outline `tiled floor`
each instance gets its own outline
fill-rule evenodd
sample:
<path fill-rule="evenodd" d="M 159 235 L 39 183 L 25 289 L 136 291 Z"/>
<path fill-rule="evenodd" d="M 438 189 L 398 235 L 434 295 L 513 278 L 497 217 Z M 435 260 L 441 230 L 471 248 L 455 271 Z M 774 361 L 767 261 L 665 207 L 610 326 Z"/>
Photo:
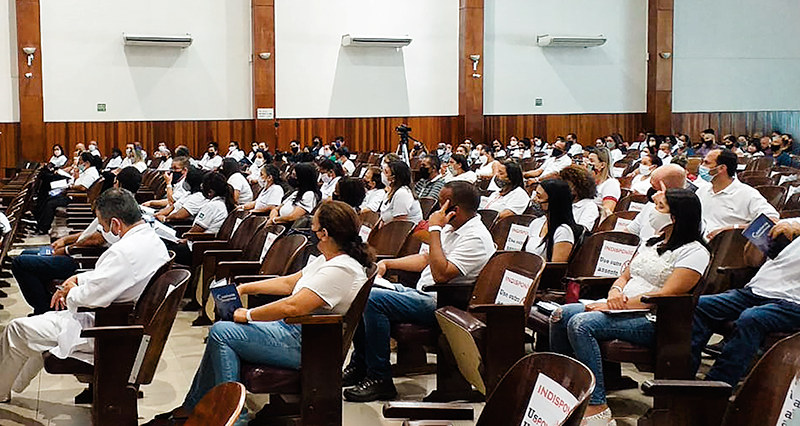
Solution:
<path fill-rule="evenodd" d="M 153 383 L 143 388 L 145 397 L 139 401 L 140 424 L 148 421 L 156 414 L 170 410 L 180 404 L 188 389 L 203 352 L 203 341 L 208 329 L 189 325 L 197 314 L 180 312 L 174 325 Z M 42 372 L 23 393 L 13 395 L 10 403 L 0 404 L 0 425 L 69 426 L 91 424 L 89 405 L 75 406 L 71 400 L 85 387 L 72 376 L 56 376 Z M 620 426 L 635 425 L 637 419 L 653 402 L 635 389 L 609 395 L 609 402 Z M 384 420 L 381 414 L 381 403 L 357 404 L 344 402 L 344 426 L 401 425 L 401 421 Z M 435 387 L 435 376 L 429 375 L 395 380 L 402 400 L 419 400 Z M 31 311 L 20 294 L 15 282 L 11 278 L 12 288 L 5 289 L 9 297 L 1 300 L 6 309 L 0 311 L 0 330 L 4 329 L 10 319 L 27 315 Z M 249 396 L 247 404 L 253 413 L 265 402 L 265 398 Z M 624 366 L 624 372 L 639 381 L 652 377 L 638 373 L 632 366 Z M 483 404 L 475 404 L 475 416 L 479 415 Z M 470 425 L 474 422 L 456 422 L 457 425 Z"/>

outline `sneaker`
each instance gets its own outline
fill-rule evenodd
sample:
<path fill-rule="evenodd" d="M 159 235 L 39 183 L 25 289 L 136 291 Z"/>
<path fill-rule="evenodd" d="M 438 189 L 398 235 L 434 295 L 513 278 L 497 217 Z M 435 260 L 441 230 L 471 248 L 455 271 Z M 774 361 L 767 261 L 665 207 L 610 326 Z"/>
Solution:
<path fill-rule="evenodd" d="M 594 415 L 588 417 L 584 417 L 581 423 L 581 426 L 617 426 L 616 421 L 612 417 L 612 413 L 609 407 L 603 411 Z"/>
<path fill-rule="evenodd" d="M 381 379 L 374 379 L 367 377 L 354 387 L 344 391 L 344 397 L 347 401 L 354 402 L 369 402 L 379 400 L 393 400 L 398 394 L 391 378 Z"/>
<path fill-rule="evenodd" d="M 355 366 L 354 363 L 350 363 L 344 370 L 342 374 L 342 387 L 350 387 L 355 386 L 361 382 L 366 376 L 366 374 L 364 370 Z"/>

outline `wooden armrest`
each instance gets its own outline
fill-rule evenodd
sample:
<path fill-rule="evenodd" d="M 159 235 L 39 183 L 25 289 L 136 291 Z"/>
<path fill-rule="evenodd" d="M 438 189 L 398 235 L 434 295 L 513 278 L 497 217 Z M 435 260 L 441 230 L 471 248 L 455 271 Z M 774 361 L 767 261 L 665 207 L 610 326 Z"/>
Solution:
<path fill-rule="evenodd" d="M 343 316 L 334 314 L 329 314 L 325 315 L 307 315 L 295 317 L 286 318 L 285 321 L 288 324 L 299 324 L 303 325 L 322 324 L 332 324 L 341 323 L 343 320 Z"/>
<path fill-rule="evenodd" d="M 69 250 L 71 256 L 75 255 L 79 255 L 87 257 L 99 256 L 103 254 L 107 249 L 107 247 L 96 247 L 88 246 L 82 247 L 70 246 Z"/>
<path fill-rule="evenodd" d="M 238 275 L 233 277 L 233 281 L 237 284 L 241 284 L 258 281 L 267 279 L 276 278 L 279 276 L 277 275 Z"/>
<path fill-rule="evenodd" d="M 211 250 L 206 250 L 202 255 L 209 257 L 214 257 L 218 262 L 222 259 L 227 260 L 231 260 L 236 258 L 242 256 L 244 250 L 236 249 L 213 249 Z"/>
<path fill-rule="evenodd" d="M 135 308 L 134 302 L 126 302 L 122 303 L 114 303 L 106 307 L 100 308 L 88 308 L 82 307 L 78 308 L 78 312 L 90 312 L 95 313 L 95 326 L 127 325 L 131 323 L 133 312 Z"/>
<path fill-rule="evenodd" d="M 453 426 L 453 423 L 451 421 L 443 420 L 404 420 L 402 426 Z"/>
<path fill-rule="evenodd" d="M 484 313 L 505 311 L 505 313 L 509 313 L 517 310 L 524 309 L 524 305 L 500 304 L 473 304 L 469 306 L 469 312 L 474 313 Z"/>
<path fill-rule="evenodd" d="M 88 312 L 113 311 L 117 310 L 120 311 L 125 310 L 128 312 L 132 312 L 135 306 L 134 302 L 125 302 L 121 303 L 113 303 L 106 307 L 93 308 L 83 307 L 78 307 L 78 312 Z"/>
<path fill-rule="evenodd" d="M 269 217 L 269 216 L 271 212 L 269 211 L 262 211 L 258 212 L 250 210 L 250 215 L 258 216 L 263 217 Z"/>
<path fill-rule="evenodd" d="M 437 307 L 452 306 L 464 310 L 466 310 L 474 288 L 474 283 L 466 284 L 439 283 L 423 287 L 423 291 L 437 292 L 436 303 L 437 301 Z"/>
<path fill-rule="evenodd" d="M 413 420 L 421 419 L 438 420 L 468 420 L 470 421 L 474 419 L 474 410 L 471 404 L 441 403 L 417 402 L 394 401 L 385 403 L 382 409 L 384 418 L 403 418 Z"/>
<path fill-rule="evenodd" d="M 141 337 L 144 333 L 144 326 L 140 325 L 131 325 L 127 326 L 112 326 L 98 327 L 84 328 L 81 333 L 81 337 L 87 338 L 120 337 Z"/>
<path fill-rule="evenodd" d="M 204 242 L 214 240 L 216 239 L 216 235 L 211 233 L 189 232 L 185 232 L 182 237 L 191 241 L 200 242 Z"/>
<path fill-rule="evenodd" d="M 565 282 L 573 281 L 581 285 L 594 286 L 605 286 L 610 287 L 619 278 L 617 277 L 565 277 L 561 280 Z"/>
<path fill-rule="evenodd" d="M 474 284 L 458 284 L 444 283 L 442 284 L 434 284 L 422 287 L 422 290 L 428 292 L 443 292 L 457 290 L 462 289 L 470 289 L 470 290 L 474 288 Z"/>
<path fill-rule="evenodd" d="M 692 298 L 692 294 L 684 294 L 680 295 L 674 295 L 652 296 L 641 296 L 641 302 L 649 304 L 655 304 L 661 307 L 665 307 L 669 309 L 671 306 L 675 306 L 677 304 L 685 304 L 687 301 L 690 302 Z"/>
<path fill-rule="evenodd" d="M 647 380 L 641 386 L 643 393 L 648 396 L 677 395 L 694 398 L 717 397 L 722 397 L 726 398 L 730 396 L 732 392 L 732 387 L 728 384 L 723 382 L 715 381 L 683 380 Z"/>
<path fill-rule="evenodd" d="M 395 259 L 397 257 L 393 255 L 376 255 L 376 262 L 383 260 Z"/>
<path fill-rule="evenodd" d="M 256 274 L 260 268 L 260 262 L 256 261 L 233 261 L 225 260 L 217 263 L 216 270 L 216 275 L 221 278 L 223 277 L 227 278 L 229 277 L 250 274 Z"/>

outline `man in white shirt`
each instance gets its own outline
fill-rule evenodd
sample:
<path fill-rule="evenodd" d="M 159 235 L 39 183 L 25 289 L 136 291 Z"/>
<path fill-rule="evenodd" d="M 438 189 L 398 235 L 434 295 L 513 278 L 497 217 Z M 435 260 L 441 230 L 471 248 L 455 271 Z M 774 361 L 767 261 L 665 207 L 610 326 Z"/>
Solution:
<path fill-rule="evenodd" d="M 163 208 L 173 204 L 191 193 L 185 180 L 191 166 L 188 157 L 177 157 L 172 160 L 169 172 L 164 173 L 166 184 L 166 196 L 164 199 L 148 201 L 142 204 L 147 207 L 156 208 Z"/>
<path fill-rule="evenodd" d="M 738 161 L 737 155 L 727 149 L 713 149 L 705 157 L 698 173 L 698 177 L 712 183 L 707 187 L 699 188 L 696 193 L 701 202 L 704 226 L 704 236 L 708 241 L 720 231 L 727 228 L 744 228 L 762 213 L 775 221 L 779 220 L 779 215 L 776 209 L 754 188 L 739 181 L 735 177 Z"/>
<path fill-rule="evenodd" d="M 568 155 L 572 157 L 572 156 L 581 155 L 583 152 L 583 147 L 578 141 L 577 135 L 574 133 L 569 133 L 566 137 L 567 146 L 569 146 L 568 151 Z"/>
<path fill-rule="evenodd" d="M 204 170 L 210 171 L 214 171 L 218 169 L 222 164 L 223 159 L 218 153 L 218 144 L 215 142 L 210 142 L 208 145 L 208 149 L 200 161 L 198 167 Z"/>
<path fill-rule="evenodd" d="M 336 151 L 336 161 L 340 163 L 344 171 L 346 176 L 352 176 L 352 175 L 356 168 L 353 162 L 349 158 L 350 153 L 347 148 L 343 147 Z"/>
<path fill-rule="evenodd" d="M 532 180 L 533 183 L 537 183 L 542 180 L 556 177 L 561 170 L 572 164 L 572 160 L 569 155 L 565 152 L 566 148 L 566 143 L 563 141 L 558 141 L 554 143 L 551 157 L 547 158 L 543 164 L 538 168 L 524 173 L 524 177 L 527 179 Z"/>
<path fill-rule="evenodd" d="M 89 151 L 90 153 L 95 156 L 103 158 L 98 148 L 97 143 L 96 141 L 92 140 L 88 143 Z"/>
<path fill-rule="evenodd" d="M 492 238 L 476 212 L 480 201 L 480 195 L 475 185 L 460 181 L 448 183 L 440 190 L 439 201 L 442 208 L 429 217 L 430 244 L 429 252 L 378 262 L 378 276 L 382 277 L 389 269 L 422 273 L 415 289 L 399 284 L 392 284 L 384 279 L 376 279 L 376 286 L 371 291 L 362 321 L 356 332 L 354 340 L 355 351 L 348 366 L 343 373 L 343 386 L 356 386 L 343 392 L 348 401 L 358 402 L 391 399 L 397 395 L 392 379 L 389 344 L 391 323 L 413 323 L 432 327 L 436 326 L 435 312 L 436 306 L 435 292 L 426 291 L 427 287 L 439 283 L 473 283 L 495 250 Z"/>
<path fill-rule="evenodd" d="M 232 158 L 239 162 L 245 157 L 245 153 L 239 149 L 239 145 L 237 141 L 230 141 L 229 148 L 227 153 L 226 158 Z"/>
<path fill-rule="evenodd" d="M 692 337 L 693 373 L 699 368 L 701 353 L 713 333 L 720 330 L 727 322 L 733 321 L 735 325 L 733 333 L 725 343 L 712 368 L 706 376 L 706 380 L 724 381 L 734 387 L 744 375 L 758 352 L 765 337 L 771 333 L 793 333 L 800 330 L 800 237 L 800 219 L 794 218 L 780 221 L 770 232 L 770 238 L 775 238 L 782 235 L 791 241 L 774 259 L 767 260 L 756 274 L 744 288 L 731 290 L 720 294 L 701 296 L 694 314 Z"/>
<path fill-rule="evenodd" d="M 115 302 L 130 302 L 138 300 L 146 285 L 160 267 L 170 259 L 166 248 L 149 225 L 143 221 L 133 194 L 123 189 L 111 189 L 102 194 L 96 202 L 96 211 L 100 224 L 104 230 L 120 238 L 100 257 L 94 270 L 69 277 L 52 297 L 50 305 L 59 311 L 31 317 L 13 319 L 8 325 L 0 338 L 0 401 L 9 401 L 12 391 L 22 392 L 41 369 L 43 364 L 42 352 L 48 351 L 62 359 L 72 357 L 88 363 L 93 363 L 93 340 L 80 337 L 81 329 L 94 326 L 94 314 L 77 312 L 80 307 L 92 308 L 105 307 Z"/>
<path fill-rule="evenodd" d="M 654 203 L 651 201 L 643 206 L 640 212 L 625 228 L 625 231 L 640 236 L 640 245 L 644 245 L 647 241 L 661 231 L 662 228 L 671 222 L 671 218 L 669 214 L 664 214 L 657 211 Z M 686 184 L 686 170 L 676 164 L 669 164 L 660 167 L 652 173 L 650 181 L 652 189 L 651 192 L 660 191 L 663 189 L 680 188 L 684 188 Z"/>

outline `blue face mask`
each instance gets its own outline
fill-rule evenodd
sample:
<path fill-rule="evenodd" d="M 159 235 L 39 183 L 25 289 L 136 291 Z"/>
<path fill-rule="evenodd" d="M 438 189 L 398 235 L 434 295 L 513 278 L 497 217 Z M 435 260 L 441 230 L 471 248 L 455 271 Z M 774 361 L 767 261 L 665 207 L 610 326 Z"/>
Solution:
<path fill-rule="evenodd" d="M 708 182 L 712 181 L 714 176 L 711 175 L 710 172 L 711 169 L 709 167 L 701 165 L 699 168 L 698 173 L 698 177 Z"/>

